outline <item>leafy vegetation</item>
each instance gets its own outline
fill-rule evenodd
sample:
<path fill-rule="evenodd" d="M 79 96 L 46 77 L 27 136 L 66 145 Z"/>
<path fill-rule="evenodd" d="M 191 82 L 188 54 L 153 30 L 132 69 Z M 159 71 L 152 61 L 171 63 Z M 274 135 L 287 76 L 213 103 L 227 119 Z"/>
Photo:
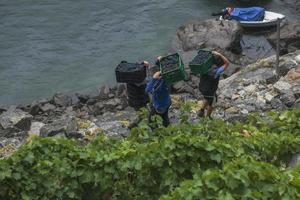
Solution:
<path fill-rule="evenodd" d="M 272 113 L 267 117 L 261 118 L 256 115 L 250 116 L 248 122 L 243 124 L 239 123 L 232 124 L 217 120 L 203 120 L 198 124 L 189 124 L 186 114 L 188 110 L 187 106 L 182 109 L 182 120 L 180 124 L 164 128 L 159 118 L 155 123 L 155 131 L 150 128 L 145 120 L 140 123 L 139 127 L 132 130 L 130 137 L 121 140 L 110 138 L 102 135 L 86 146 L 82 146 L 71 140 L 33 137 L 15 153 L 10 157 L 0 160 L 0 199 L 22 199 L 26 200 L 49 199 L 77 199 L 100 200 L 106 195 L 113 199 L 159 199 L 163 200 L 176 199 L 285 199 L 300 199 L 300 164 L 291 170 L 286 167 L 291 155 L 300 152 L 300 109 L 291 110 L 280 113 Z"/>

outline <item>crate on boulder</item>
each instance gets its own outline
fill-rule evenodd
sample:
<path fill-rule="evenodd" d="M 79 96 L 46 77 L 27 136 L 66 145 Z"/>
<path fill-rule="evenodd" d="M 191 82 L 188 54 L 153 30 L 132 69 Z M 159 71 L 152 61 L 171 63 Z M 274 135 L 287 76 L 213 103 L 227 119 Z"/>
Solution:
<path fill-rule="evenodd" d="M 186 74 L 184 70 L 184 65 L 182 60 L 179 54 L 177 53 L 175 53 L 161 58 L 160 63 L 160 69 L 162 77 L 168 85 L 172 85 L 171 84 L 185 79 L 186 78 Z"/>
<path fill-rule="evenodd" d="M 143 82 L 146 77 L 146 69 L 143 64 L 135 63 L 129 63 L 125 61 L 123 61 L 115 68 L 116 81 L 120 83 L 139 83 Z"/>
<path fill-rule="evenodd" d="M 190 63 L 189 61 L 189 66 L 191 70 L 192 73 L 197 74 L 207 74 L 209 70 L 213 64 L 214 60 L 214 58 L 211 51 L 203 50 L 199 50 L 198 53 Z"/>

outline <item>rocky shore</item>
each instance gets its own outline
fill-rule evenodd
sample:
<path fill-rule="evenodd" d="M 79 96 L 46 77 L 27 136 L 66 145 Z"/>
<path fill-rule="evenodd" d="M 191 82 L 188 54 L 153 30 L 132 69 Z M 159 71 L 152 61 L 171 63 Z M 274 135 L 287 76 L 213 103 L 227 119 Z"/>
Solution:
<path fill-rule="evenodd" d="M 182 56 L 188 71 L 188 62 L 196 53 L 198 48 L 217 48 L 228 57 L 231 62 L 230 68 L 226 72 L 226 79 L 220 81 L 218 92 L 218 99 L 213 117 L 230 121 L 243 120 L 249 113 L 256 112 L 263 114 L 272 110 L 281 110 L 300 106 L 300 53 L 298 44 L 300 40 L 300 22 L 291 22 L 282 28 L 281 41 L 281 52 L 280 63 L 277 75 L 275 69 L 276 59 L 271 48 L 255 58 L 245 54 L 246 50 L 259 47 L 253 46 L 245 50 L 243 43 L 243 30 L 236 22 L 222 22 L 214 20 L 190 22 L 179 28 L 173 42 L 173 48 L 180 52 Z M 33 102 L 29 105 L 0 108 L 0 158 L 11 154 L 15 150 L 29 137 L 33 135 L 44 137 L 61 137 L 74 138 L 85 143 L 90 141 L 99 134 L 106 134 L 113 137 L 126 137 L 129 133 L 128 125 L 137 118 L 137 112 L 127 104 L 126 87 L 123 83 L 112 87 L 102 86 L 96 95 L 56 93 L 51 99 L 44 99 Z M 172 106 L 170 110 L 170 118 L 172 123 L 177 123 L 181 105 L 186 102 L 192 101 L 197 103 L 190 114 L 189 119 L 192 123 L 199 121 L 196 114 L 201 105 L 202 97 L 198 89 L 199 77 L 189 73 L 189 81 L 175 83 L 172 87 Z M 274 33 L 263 34 L 263 41 L 271 46 L 275 44 Z"/>

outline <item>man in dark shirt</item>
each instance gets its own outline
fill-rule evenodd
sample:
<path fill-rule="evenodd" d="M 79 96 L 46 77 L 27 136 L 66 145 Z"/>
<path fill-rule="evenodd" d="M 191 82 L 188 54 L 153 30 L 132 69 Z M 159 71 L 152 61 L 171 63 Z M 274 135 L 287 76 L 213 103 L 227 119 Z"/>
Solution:
<path fill-rule="evenodd" d="M 212 51 L 212 53 L 214 57 L 215 62 L 214 63 L 207 74 L 204 74 L 200 76 L 200 80 L 199 89 L 202 94 L 204 98 L 204 103 L 202 108 L 198 114 L 200 118 L 205 116 L 210 118 L 213 110 L 213 101 L 215 100 L 216 96 L 216 91 L 218 87 L 220 76 L 226 69 L 228 67 L 229 63 L 228 59 L 224 56 L 216 51 Z M 205 113 L 205 109 L 206 111 L 206 116 Z"/>

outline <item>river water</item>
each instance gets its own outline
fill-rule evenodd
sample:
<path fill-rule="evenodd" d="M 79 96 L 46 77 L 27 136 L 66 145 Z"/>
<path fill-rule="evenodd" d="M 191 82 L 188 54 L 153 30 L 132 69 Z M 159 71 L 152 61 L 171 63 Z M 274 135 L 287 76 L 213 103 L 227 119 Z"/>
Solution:
<path fill-rule="evenodd" d="M 132 0 L 128 1 L 122 0 L 87 0 L 0 0 L 0 105 L 28 103 L 36 99 L 51 97 L 57 91 L 70 92 L 88 92 L 93 91 L 103 83 L 115 83 L 114 69 L 121 60 L 126 60 L 132 62 L 146 60 L 152 61 L 157 55 L 168 53 L 170 44 L 177 28 L 190 20 L 210 18 L 211 12 L 218 11 L 224 7 L 236 4 L 225 0 Z M 265 7 L 274 11 L 279 11 L 289 17 L 295 15 L 287 8 L 282 6 L 280 0 L 271 0 L 264 3 Z"/>

